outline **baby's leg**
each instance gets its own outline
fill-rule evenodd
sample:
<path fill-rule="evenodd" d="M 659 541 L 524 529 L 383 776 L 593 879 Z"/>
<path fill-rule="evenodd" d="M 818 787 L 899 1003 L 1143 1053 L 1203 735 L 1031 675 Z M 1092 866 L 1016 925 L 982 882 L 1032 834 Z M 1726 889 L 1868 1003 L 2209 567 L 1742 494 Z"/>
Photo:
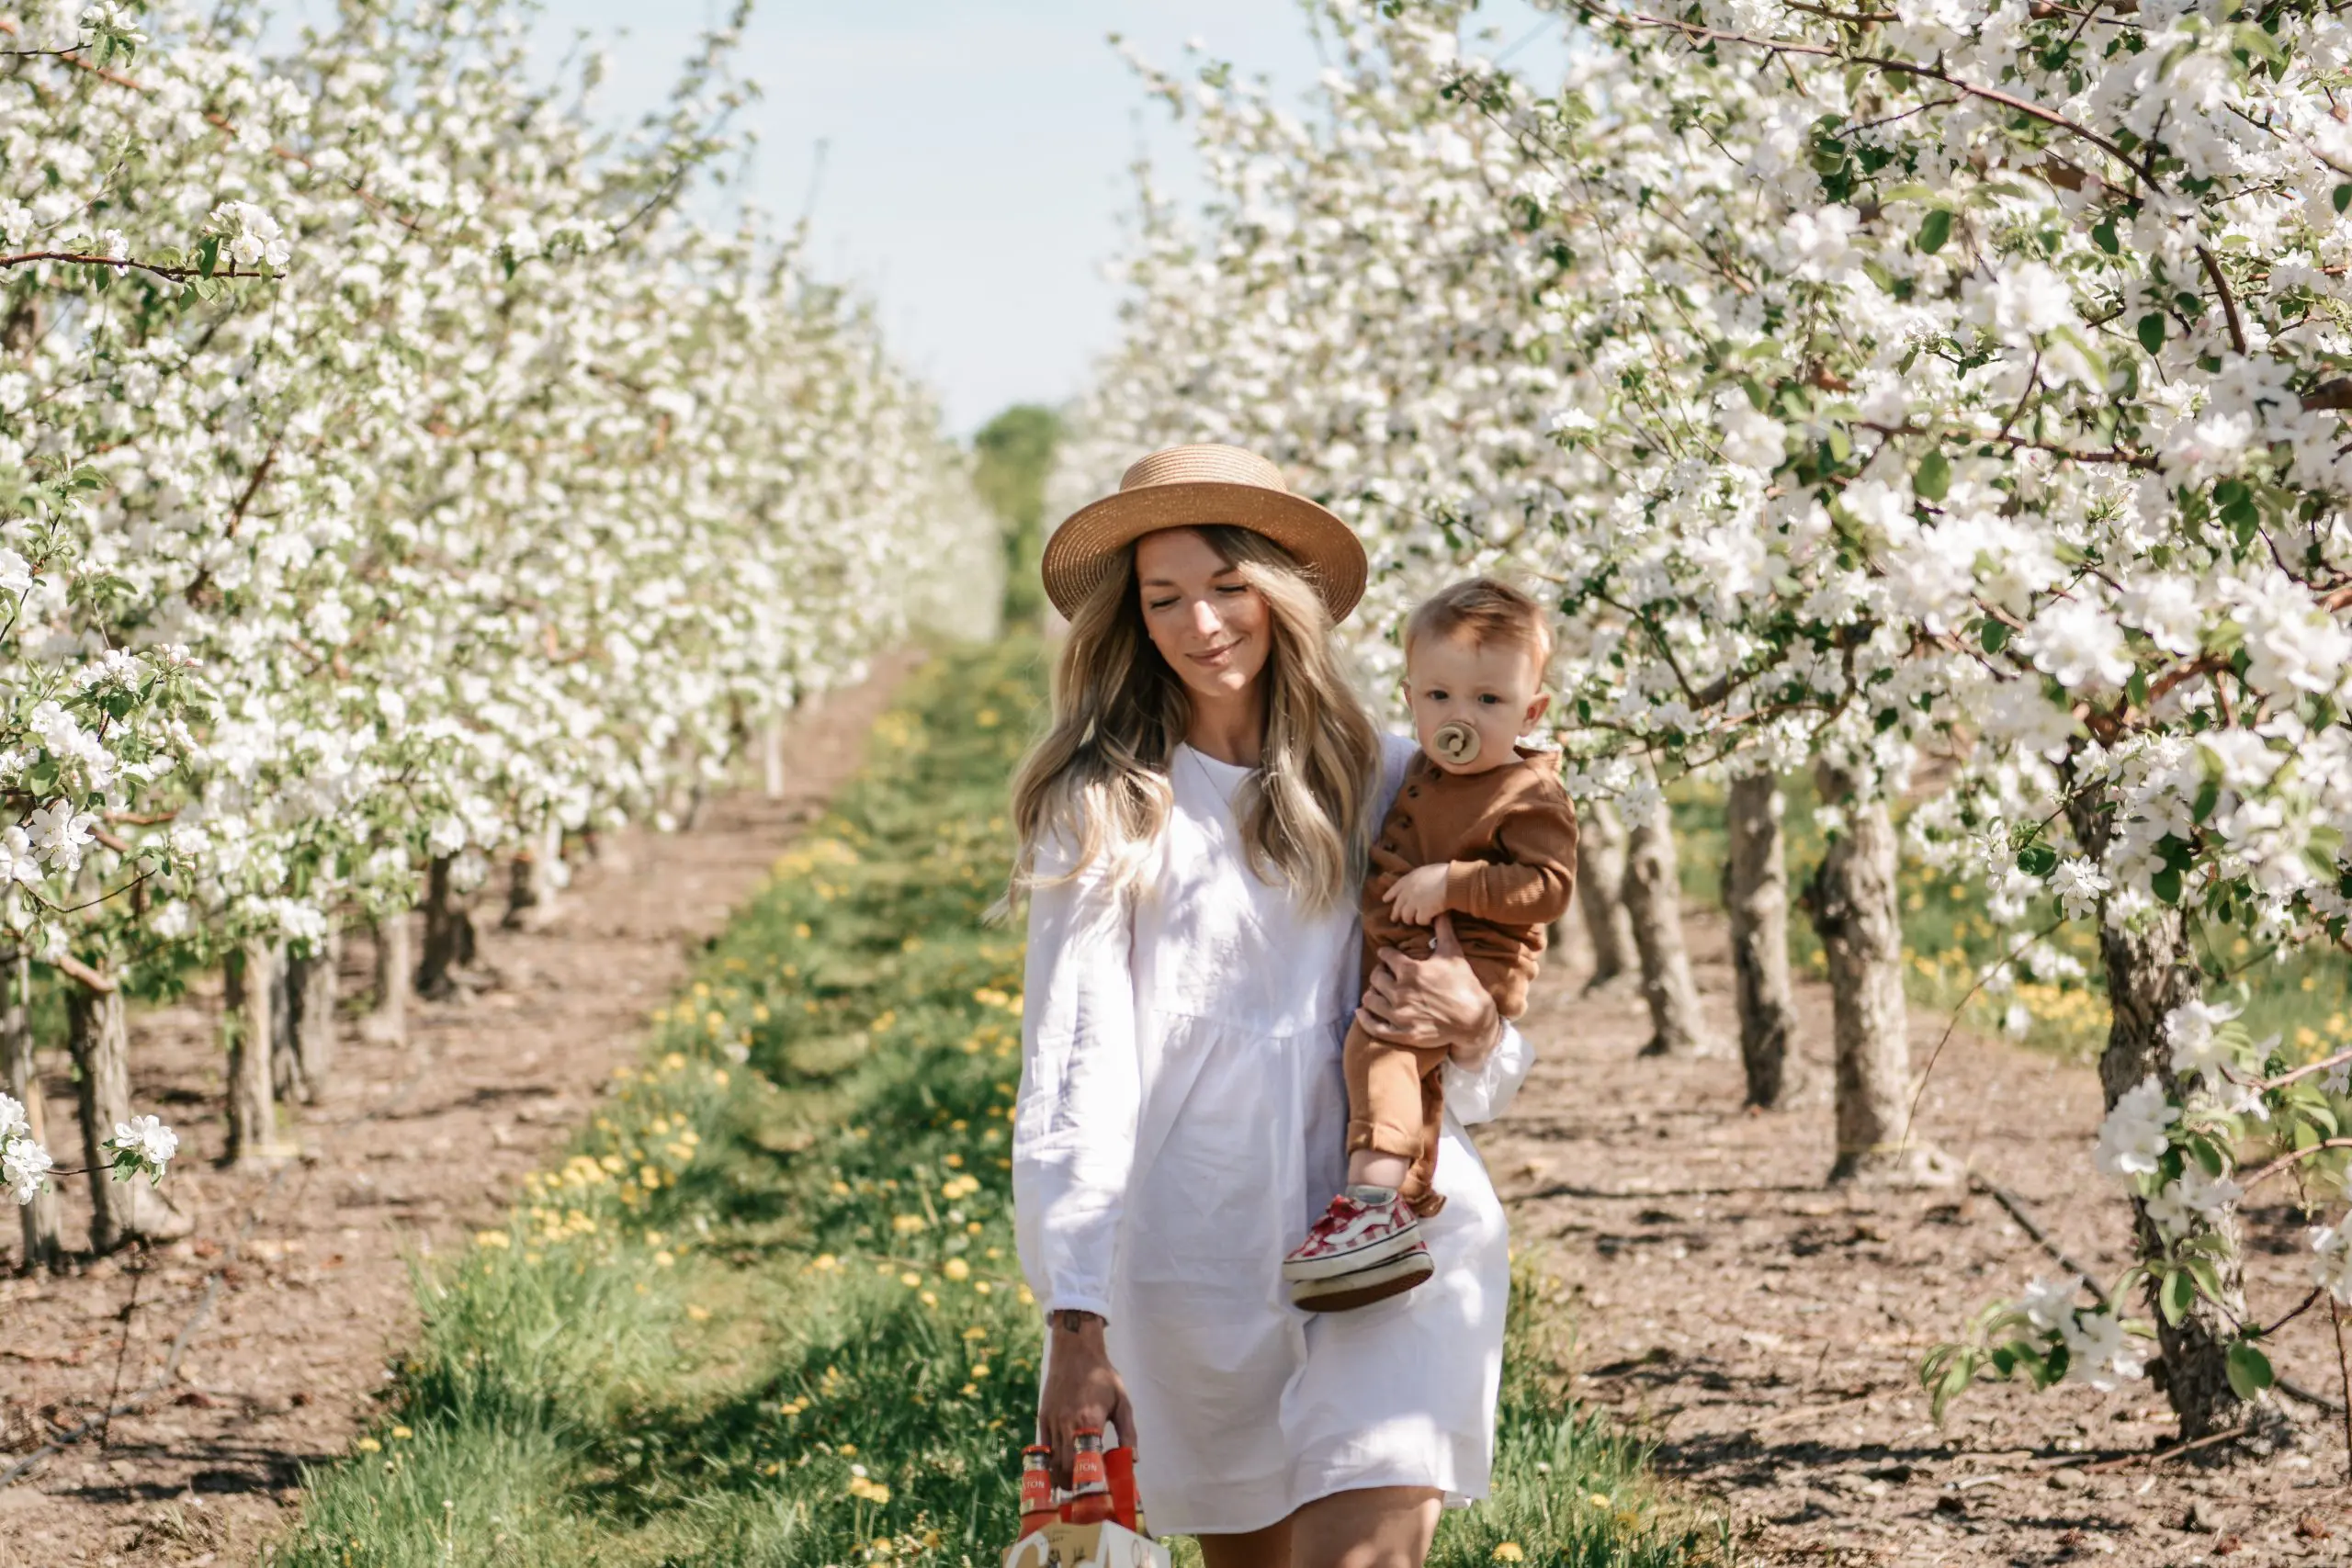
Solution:
<path fill-rule="evenodd" d="M 1402 1195 L 1424 1219 L 1439 1212 L 1445 1201 L 1433 1188 L 1434 1168 L 1443 1118 L 1443 1066 L 1450 1051 L 1412 1053 L 1420 1059 L 1421 1073 L 1417 1083 L 1419 1118 L 1419 1150 L 1397 1186 Z M 1470 959 L 1472 968 L 1495 1001 L 1500 1018 L 1514 1020 L 1525 1010 L 1528 978 L 1523 968 L 1506 958 L 1498 961 L 1473 955 Z"/>
<path fill-rule="evenodd" d="M 1404 1184 L 1416 1161 L 1424 1156 L 1425 1111 L 1423 1079 L 1441 1066 L 1447 1053 L 1442 1046 L 1424 1050 L 1381 1042 L 1366 1032 L 1360 1022 L 1351 1024 L 1343 1047 L 1343 1062 L 1349 1101 L 1349 1183 L 1397 1189 Z"/>

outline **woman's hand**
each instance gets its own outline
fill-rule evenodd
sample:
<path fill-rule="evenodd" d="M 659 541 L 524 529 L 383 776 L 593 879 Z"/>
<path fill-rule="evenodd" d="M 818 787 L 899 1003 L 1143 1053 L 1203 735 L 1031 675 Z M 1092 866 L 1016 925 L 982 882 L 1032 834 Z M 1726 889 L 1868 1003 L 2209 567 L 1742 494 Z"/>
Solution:
<path fill-rule="evenodd" d="M 1069 1485 L 1077 1434 L 1082 1428 L 1116 1427 L 1117 1441 L 1133 1449 L 1136 1443 L 1132 1413 L 1123 1382 L 1108 1359 L 1102 1319 L 1091 1313 L 1057 1312 L 1047 1314 L 1047 1369 L 1039 1408 L 1039 1438 L 1053 1450 L 1052 1469 L 1056 1486 Z"/>
<path fill-rule="evenodd" d="M 1492 999 L 1464 956 L 1449 915 L 1441 914 L 1434 920 L 1431 954 L 1417 960 L 1394 948 L 1382 948 L 1356 1019 L 1369 1033 L 1384 1042 L 1423 1049 L 1450 1045 L 1454 1061 L 1468 1069 L 1479 1067 L 1500 1042 L 1504 1026 Z"/>

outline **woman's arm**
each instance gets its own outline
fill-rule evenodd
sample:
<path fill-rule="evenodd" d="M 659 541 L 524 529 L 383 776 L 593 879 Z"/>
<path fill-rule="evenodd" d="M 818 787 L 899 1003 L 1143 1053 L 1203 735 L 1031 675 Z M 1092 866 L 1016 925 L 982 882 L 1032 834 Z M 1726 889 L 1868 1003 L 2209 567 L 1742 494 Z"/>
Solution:
<path fill-rule="evenodd" d="M 1109 1315 L 1116 1236 L 1130 1170 L 1139 1096 L 1128 902 L 1096 864 L 1071 874 L 1068 847 L 1049 844 L 1037 856 L 1046 882 L 1032 892 L 1023 1006 L 1023 1072 L 1013 1116 L 1012 1172 L 1017 1244 L 1025 1276 L 1048 1322 L 1049 1359 L 1040 1403 L 1040 1436 L 1056 1449 L 1056 1472 L 1066 1478 L 1075 1429 L 1124 1417 L 1125 1397 L 1102 1347 L 1102 1328 Z"/>
<path fill-rule="evenodd" d="M 1466 961 L 1449 916 L 1442 913 L 1433 921 L 1432 951 L 1428 958 L 1417 959 L 1391 947 L 1380 949 L 1378 965 L 1368 978 L 1357 1018 L 1369 1033 L 1387 1043 L 1422 1048 L 1451 1044 L 1454 1062 L 1475 1069 L 1497 1048 L 1507 1026 L 1490 996 Z"/>
<path fill-rule="evenodd" d="M 1449 918 L 1441 915 L 1434 923 L 1432 951 L 1429 958 L 1417 960 L 1393 949 L 1382 949 L 1379 966 L 1370 979 L 1358 1017 L 1369 1032 L 1386 1041 L 1424 1047 L 1452 1043 L 1451 1059 L 1445 1069 L 1446 1102 L 1457 1120 L 1465 1125 L 1493 1119 L 1505 1110 L 1532 1066 L 1532 1055 L 1523 1036 L 1498 1013 L 1491 997 L 1466 963 Z"/>

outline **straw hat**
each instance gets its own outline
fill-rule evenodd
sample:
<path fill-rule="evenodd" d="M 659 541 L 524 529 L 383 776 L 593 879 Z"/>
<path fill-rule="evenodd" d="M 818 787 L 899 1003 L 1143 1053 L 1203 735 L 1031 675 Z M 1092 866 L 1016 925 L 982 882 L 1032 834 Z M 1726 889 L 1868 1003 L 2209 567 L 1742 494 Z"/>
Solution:
<path fill-rule="evenodd" d="M 1293 555 L 1319 592 L 1335 622 L 1346 618 L 1362 595 L 1368 570 L 1363 547 L 1348 525 L 1319 504 L 1288 491 L 1275 465 L 1260 456 L 1227 445 L 1202 444 L 1177 446 L 1151 454 L 1127 468 L 1117 492 L 1091 502 L 1067 518 L 1047 542 L 1041 565 L 1046 591 L 1057 610 L 1069 617 L 1099 583 L 1123 547 L 1149 533 L 1183 525 L 1225 525 L 1245 528 L 1271 539 Z"/>

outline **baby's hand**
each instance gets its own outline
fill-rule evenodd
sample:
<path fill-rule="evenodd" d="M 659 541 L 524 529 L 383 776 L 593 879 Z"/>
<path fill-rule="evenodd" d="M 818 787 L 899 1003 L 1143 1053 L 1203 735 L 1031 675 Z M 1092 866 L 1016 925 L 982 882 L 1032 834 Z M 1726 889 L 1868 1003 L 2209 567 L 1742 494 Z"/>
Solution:
<path fill-rule="evenodd" d="M 1399 877 L 1385 895 L 1393 917 L 1406 924 L 1430 925 L 1447 909 L 1446 894 L 1451 866 L 1443 863 L 1421 866 Z"/>

